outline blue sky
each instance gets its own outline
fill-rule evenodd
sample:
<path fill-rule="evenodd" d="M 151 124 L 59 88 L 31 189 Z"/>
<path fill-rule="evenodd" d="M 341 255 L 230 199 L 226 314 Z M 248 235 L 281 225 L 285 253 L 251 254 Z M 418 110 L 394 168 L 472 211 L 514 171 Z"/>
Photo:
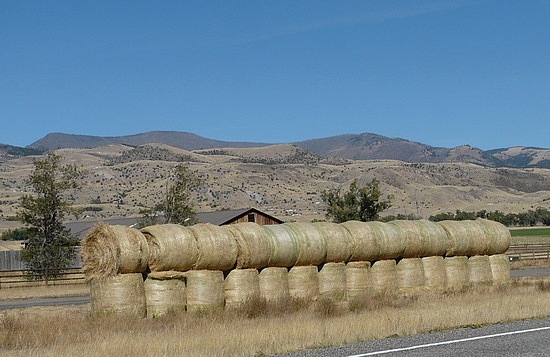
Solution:
<path fill-rule="evenodd" d="M 223 141 L 290 142 L 342 134 L 367 132 L 447 147 L 468 144 L 485 150 L 518 145 L 550 148 L 550 0 L 445 1 L 139 1 L 52 1 L 0 0 L 0 143 L 25 146 L 52 132 L 105 136 L 129 135 L 154 130 L 184 131 Z"/>

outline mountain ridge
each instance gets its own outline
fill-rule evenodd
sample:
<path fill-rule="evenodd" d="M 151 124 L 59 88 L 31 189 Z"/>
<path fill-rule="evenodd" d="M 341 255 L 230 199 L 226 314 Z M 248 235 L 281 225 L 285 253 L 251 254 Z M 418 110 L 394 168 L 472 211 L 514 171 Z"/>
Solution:
<path fill-rule="evenodd" d="M 356 160 L 397 160 L 405 162 L 422 162 L 426 163 L 457 162 L 473 163 L 484 166 L 495 167 L 530 168 L 550 168 L 550 149 L 524 146 L 484 150 L 467 145 L 463 145 L 453 148 L 437 147 L 400 138 L 393 138 L 371 133 L 344 134 L 322 138 L 287 143 L 300 147 L 320 156 Z M 203 137 L 189 132 L 169 131 L 150 131 L 143 133 L 121 136 L 97 136 L 57 133 L 50 133 L 24 148 L 33 150 L 44 151 L 66 148 L 92 148 L 112 144 L 122 144 L 132 146 L 137 146 L 154 143 L 165 144 L 179 149 L 190 150 L 229 148 L 244 148 L 263 147 L 282 143 L 237 142 L 217 140 Z"/>

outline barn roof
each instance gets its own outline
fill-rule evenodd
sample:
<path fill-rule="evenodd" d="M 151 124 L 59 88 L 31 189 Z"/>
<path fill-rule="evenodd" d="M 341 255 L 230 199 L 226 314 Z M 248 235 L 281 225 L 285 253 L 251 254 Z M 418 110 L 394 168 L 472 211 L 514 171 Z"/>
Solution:
<path fill-rule="evenodd" d="M 284 223 L 279 219 L 269 215 L 254 208 L 244 208 L 246 209 L 228 210 L 224 210 L 209 212 L 201 212 L 197 214 L 197 218 L 198 222 L 203 223 L 209 223 L 217 225 L 223 225 L 235 220 L 246 215 L 250 213 L 254 213 L 262 215 L 267 217 L 279 223 Z"/>

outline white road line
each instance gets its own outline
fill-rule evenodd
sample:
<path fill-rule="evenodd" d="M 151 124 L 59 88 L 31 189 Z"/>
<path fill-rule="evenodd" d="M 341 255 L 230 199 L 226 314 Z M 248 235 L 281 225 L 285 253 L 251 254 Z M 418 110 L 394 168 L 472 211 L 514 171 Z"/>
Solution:
<path fill-rule="evenodd" d="M 434 343 L 413 346 L 373 352 L 363 354 L 353 355 L 347 357 L 361 357 L 377 355 L 390 353 L 395 352 L 405 351 L 436 346 L 452 344 L 457 343 L 477 340 L 498 337 L 517 334 L 533 332 L 539 331 L 546 330 L 550 329 L 550 326 L 546 327 L 536 328 L 532 329 L 515 331 L 496 334 L 488 335 L 455 340 L 446 341 Z"/>

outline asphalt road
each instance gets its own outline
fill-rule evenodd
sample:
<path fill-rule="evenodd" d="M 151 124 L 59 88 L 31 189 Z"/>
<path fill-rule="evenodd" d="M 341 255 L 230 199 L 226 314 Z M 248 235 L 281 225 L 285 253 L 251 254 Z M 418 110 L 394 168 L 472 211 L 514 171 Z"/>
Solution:
<path fill-rule="evenodd" d="M 396 356 L 490 356 L 550 356 L 550 318 L 535 320 L 530 320 L 499 324 L 476 328 L 466 328 L 400 338 L 392 338 L 332 348 L 302 351 L 279 356 L 292 357 L 336 357 Z"/>
<path fill-rule="evenodd" d="M 12 309 L 39 306 L 48 306 L 71 305 L 79 305 L 86 304 L 90 303 L 90 298 L 89 294 L 84 296 L 63 297 L 43 298 L 22 299 L 6 300 L 0 300 L 0 310 Z"/>
<path fill-rule="evenodd" d="M 511 270 L 511 277 L 537 277 L 550 276 L 550 268 L 538 268 L 536 269 Z"/>

